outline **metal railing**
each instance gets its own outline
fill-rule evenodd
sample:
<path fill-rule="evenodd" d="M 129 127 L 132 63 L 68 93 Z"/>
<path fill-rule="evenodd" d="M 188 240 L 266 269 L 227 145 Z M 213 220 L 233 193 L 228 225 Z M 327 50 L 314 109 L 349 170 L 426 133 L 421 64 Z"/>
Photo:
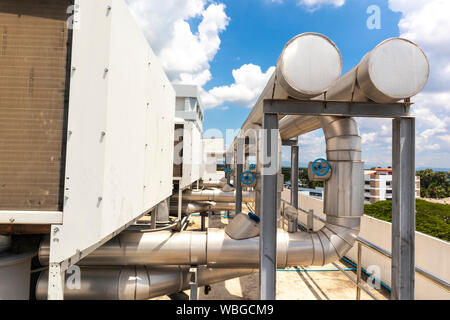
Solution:
<path fill-rule="evenodd" d="M 356 239 L 357 243 L 357 261 L 356 265 L 357 269 L 357 277 L 356 279 L 346 271 L 341 268 L 337 263 L 331 263 L 357 285 L 356 299 L 360 301 L 361 295 L 361 290 L 365 291 L 370 296 L 374 299 L 378 300 L 378 298 L 371 292 L 369 287 L 365 285 L 361 282 L 362 264 L 361 265 L 362 246 L 366 247 L 377 253 L 382 255 L 391 260 L 392 258 L 392 253 L 386 250 L 363 238 L 358 236 Z M 416 265 L 415 268 L 415 272 L 436 285 L 450 292 L 450 283 Z M 314 227 L 313 220 L 315 219 L 325 224 L 327 220 L 315 214 L 313 210 L 309 210 L 299 207 L 297 210 L 307 215 L 308 217 L 306 229 L 312 231 Z M 283 210 L 286 203 L 289 204 L 289 202 L 283 199 Z"/>

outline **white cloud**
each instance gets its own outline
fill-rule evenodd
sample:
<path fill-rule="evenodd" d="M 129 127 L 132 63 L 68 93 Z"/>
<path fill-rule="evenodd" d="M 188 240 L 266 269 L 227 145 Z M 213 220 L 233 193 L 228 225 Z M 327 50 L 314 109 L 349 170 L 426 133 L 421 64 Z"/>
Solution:
<path fill-rule="evenodd" d="M 169 77 L 173 82 L 195 84 L 202 86 L 211 79 L 210 64 L 220 48 L 221 40 L 219 34 L 225 30 L 230 20 L 225 11 L 225 5 L 221 3 L 212 3 L 207 6 L 208 0 L 175 0 L 167 1 L 162 5 L 160 0 L 127 0 L 131 10 L 141 25 L 154 51 L 160 58 Z M 189 23 L 189 19 L 200 19 L 197 32 L 192 31 Z"/>
<path fill-rule="evenodd" d="M 308 9 L 315 10 L 319 8 L 323 5 L 331 5 L 335 7 L 340 7 L 344 5 L 345 4 L 345 0 L 298 0 L 298 5 L 304 6 L 308 8 Z"/>
<path fill-rule="evenodd" d="M 400 36 L 411 40 L 418 44 L 425 52 L 429 58 L 431 70 L 429 83 L 423 92 L 413 98 L 413 114 L 416 118 L 416 166 L 448 167 L 450 156 L 450 38 L 450 19 L 446 16 L 450 9 L 450 1 L 446 0 L 389 0 L 389 6 L 392 11 L 403 13 L 399 22 Z M 376 165 L 390 165 L 392 126 L 390 120 L 376 119 L 358 119 L 362 130 L 363 141 L 367 143 L 363 144 L 363 155 L 366 162 Z"/>
<path fill-rule="evenodd" d="M 215 87 L 207 92 L 203 90 L 202 99 L 205 109 L 213 108 L 222 104 L 225 102 L 233 103 L 245 106 L 252 107 L 258 97 L 261 93 L 275 69 L 275 67 L 271 67 L 265 72 L 262 71 L 260 66 L 252 64 L 246 64 L 232 71 L 234 83 L 230 85 Z"/>

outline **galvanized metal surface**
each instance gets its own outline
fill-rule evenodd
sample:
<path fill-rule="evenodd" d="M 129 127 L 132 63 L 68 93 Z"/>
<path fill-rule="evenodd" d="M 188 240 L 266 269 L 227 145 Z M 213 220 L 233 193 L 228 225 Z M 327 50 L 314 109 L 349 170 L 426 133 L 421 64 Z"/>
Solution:
<path fill-rule="evenodd" d="M 80 270 L 79 288 L 77 287 L 78 283 L 74 282 L 66 283 L 68 277 L 65 278 L 64 298 L 68 300 L 145 300 L 160 296 L 179 292 L 190 288 L 189 266 L 161 266 L 157 267 L 135 266 L 121 266 L 117 267 L 81 267 Z M 216 283 L 253 273 L 256 270 L 246 269 L 210 269 L 200 265 L 197 270 L 197 285 L 202 286 Z M 47 294 L 48 272 L 44 271 L 40 276 L 36 288 L 36 298 L 39 300 L 47 300 Z"/>
<path fill-rule="evenodd" d="M 391 299 L 398 300 L 414 300 L 414 291 L 415 275 L 414 271 L 415 261 L 415 213 L 416 205 L 415 176 L 416 172 L 415 163 L 415 118 L 408 119 L 394 119 L 393 122 L 392 158 L 393 166 L 393 176 L 392 225 L 392 277 L 391 284 L 392 288 Z"/>

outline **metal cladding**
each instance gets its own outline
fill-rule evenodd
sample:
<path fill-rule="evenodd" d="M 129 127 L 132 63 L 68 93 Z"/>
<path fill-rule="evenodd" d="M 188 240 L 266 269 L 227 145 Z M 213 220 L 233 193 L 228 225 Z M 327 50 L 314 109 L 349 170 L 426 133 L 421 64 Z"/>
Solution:
<path fill-rule="evenodd" d="M 296 36 L 288 42 L 279 58 L 276 69 L 256 103 L 250 114 L 244 123 L 241 130 L 243 134 L 249 129 L 254 128 L 255 124 L 261 124 L 263 115 L 263 101 L 266 99 L 285 99 L 289 97 L 293 97 L 301 99 L 307 99 L 321 95 L 337 82 L 342 72 L 342 57 L 338 48 L 330 39 L 323 35 L 316 33 L 305 33 Z M 235 141 L 230 147 L 230 151 L 234 150 Z"/>
<path fill-rule="evenodd" d="M 223 202 L 230 203 L 236 201 L 236 191 L 230 192 L 226 192 L 219 190 L 204 190 L 198 191 L 186 190 L 182 196 L 183 200 L 190 201 L 204 201 Z M 255 193 L 252 191 L 243 191 L 242 194 L 242 202 L 255 202 Z M 174 198 L 178 198 L 177 195 L 174 195 Z"/>
<path fill-rule="evenodd" d="M 363 57 L 359 65 L 355 67 L 343 76 L 331 87 L 326 91 L 326 100 L 324 94 L 314 99 L 333 101 L 343 101 L 366 102 L 371 100 L 378 103 L 391 103 L 415 96 L 424 88 L 428 80 L 430 71 L 428 59 L 420 47 L 408 40 L 400 38 L 393 38 L 384 41 Z M 314 116 L 296 116 L 290 115 L 280 120 L 280 134 L 283 139 L 288 139 L 321 128 L 320 119 Z"/>
<path fill-rule="evenodd" d="M 185 214 L 202 213 L 207 212 L 211 209 L 213 211 L 223 211 L 234 210 L 236 204 L 232 203 L 220 203 L 212 202 L 202 203 L 198 203 L 192 202 L 194 203 L 183 203 L 182 208 L 182 213 Z M 174 206 L 170 208 L 170 212 L 173 214 L 178 212 L 178 206 Z"/>
<path fill-rule="evenodd" d="M 72 288 L 66 287 L 64 293 L 64 298 L 68 300 L 145 300 L 182 291 L 188 289 L 190 280 L 189 270 L 189 266 L 163 266 L 157 267 L 135 266 L 120 266 L 118 267 L 81 267 L 80 286 Z M 198 285 L 202 286 L 211 284 L 250 274 L 257 271 L 250 269 L 210 269 L 201 265 L 198 269 Z M 36 288 L 36 296 L 37 300 L 47 300 L 48 275 L 48 271 L 44 271 L 39 277 Z"/>

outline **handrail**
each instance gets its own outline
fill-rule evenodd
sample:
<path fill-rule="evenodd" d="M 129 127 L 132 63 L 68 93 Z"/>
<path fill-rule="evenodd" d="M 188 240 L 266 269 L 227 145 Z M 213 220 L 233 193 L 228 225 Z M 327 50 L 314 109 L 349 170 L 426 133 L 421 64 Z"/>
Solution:
<path fill-rule="evenodd" d="M 421 268 L 416 265 L 415 267 L 415 271 L 422 276 L 428 280 L 434 283 L 445 290 L 450 291 L 450 283 L 443 279 Z M 392 260 L 392 253 L 386 250 L 363 238 L 358 236 L 355 241 L 357 241 L 366 247 Z M 321 221 L 322 223 L 326 223 L 325 219 L 313 213 L 313 217 L 317 220 Z M 310 211 L 300 208 L 298 210 L 304 213 L 309 214 Z M 289 203 L 289 202 L 283 199 L 282 201 Z"/>

